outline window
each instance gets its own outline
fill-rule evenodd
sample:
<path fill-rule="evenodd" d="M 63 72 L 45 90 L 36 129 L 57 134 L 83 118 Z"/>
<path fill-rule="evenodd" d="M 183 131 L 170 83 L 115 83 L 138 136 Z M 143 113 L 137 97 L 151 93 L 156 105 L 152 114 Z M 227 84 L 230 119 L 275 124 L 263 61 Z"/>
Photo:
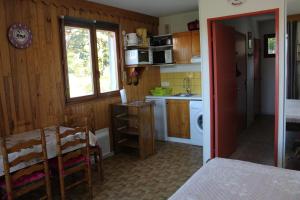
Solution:
<path fill-rule="evenodd" d="M 115 32 L 110 31 L 98 30 L 96 31 L 97 43 L 97 47 L 98 63 L 100 75 L 99 77 L 100 85 L 100 92 L 104 93 L 107 92 L 118 90 L 119 87 L 117 58 L 116 55 L 117 55 L 116 46 L 117 48 L 116 40 L 116 36 Z"/>
<path fill-rule="evenodd" d="M 276 38 L 275 34 L 268 34 L 264 36 L 264 54 L 265 58 L 275 57 L 276 51 Z"/>
<path fill-rule="evenodd" d="M 114 24 L 77 20 L 70 18 L 64 18 L 62 21 L 64 56 L 64 69 L 65 79 L 66 101 L 69 102 L 80 101 L 84 99 L 92 99 L 100 97 L 113 95 L 117 94 L 120 87 L 119 69 L 118 62 L 118 26 Z"/>
<path fill-rule="evenodd" d="M 75 27 L 65 26 L 65 39 L 66 43 L 67 63 L 68 68 L 67 69 L 68 80 L 69 88 L 69 92 L 70 98 L 74 98 L 79 97 L 93 95 L 94 93 L 93 76 L 92 55 L 90 34 L 90 30 L 85 28 L 81 28 Z"/>

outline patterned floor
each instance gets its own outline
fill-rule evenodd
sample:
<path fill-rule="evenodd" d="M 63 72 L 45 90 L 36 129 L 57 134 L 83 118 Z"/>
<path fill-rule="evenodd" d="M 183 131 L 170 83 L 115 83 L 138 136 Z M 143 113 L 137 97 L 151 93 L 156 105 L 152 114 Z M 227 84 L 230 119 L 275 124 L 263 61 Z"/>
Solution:
<path fill-rule="evenodd" d="M 138 160 L 135 156 L 124 154 L 120 154 L 104 160 L 105 181 L 102 183 L 96 175 L 93 177 L 94 193 L 94 200 L 163 200 L 169 197 L 196 171 L 202 166 L 202 148 L 189 145 L 174 143 L 159 143 L 157 146 L 157 152 L 155 155 L 143 160 Z M 85 195 L 86 191 L 84 187 L 79 187 L 70 194 L 70 199 L 88 199 Z"/>

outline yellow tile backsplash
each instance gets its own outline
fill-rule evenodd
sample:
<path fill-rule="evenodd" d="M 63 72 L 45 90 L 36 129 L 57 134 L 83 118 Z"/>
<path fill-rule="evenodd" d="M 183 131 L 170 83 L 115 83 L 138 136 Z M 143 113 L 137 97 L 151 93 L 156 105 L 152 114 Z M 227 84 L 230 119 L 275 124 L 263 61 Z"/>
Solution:
<path fill-rule="evenodd" d="M 170 73 L 161 73 L 161 84 L 162 86 L 169 85 L 167 86 L 173 89 L 173 94 L 182 93 L 186 93 L 186 91 L 184 87 L 184 79 L 186 78 L 190 78 L 191 92 L 194 94 L 201 95 L 202 88 L 201 85 L 201 72 L 174 72 Z"/>

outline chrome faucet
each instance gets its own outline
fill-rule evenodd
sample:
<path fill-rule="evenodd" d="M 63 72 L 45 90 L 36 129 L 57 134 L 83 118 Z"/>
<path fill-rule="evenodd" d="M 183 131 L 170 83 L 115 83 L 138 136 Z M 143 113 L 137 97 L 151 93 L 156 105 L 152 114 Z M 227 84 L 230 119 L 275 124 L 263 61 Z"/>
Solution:
<path fill-rule="evenodd" d="M 187 94 L 191 94 L 191 81 L 189 77 L 187 77 L 183 79 L 183 88 L 186 90 Z"/>

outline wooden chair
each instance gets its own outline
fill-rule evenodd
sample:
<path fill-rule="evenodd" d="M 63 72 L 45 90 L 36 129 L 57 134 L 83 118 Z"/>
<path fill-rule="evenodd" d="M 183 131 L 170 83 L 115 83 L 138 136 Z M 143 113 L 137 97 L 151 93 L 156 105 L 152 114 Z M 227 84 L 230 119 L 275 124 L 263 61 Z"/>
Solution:
<path fill-rule="evenodd" d="M 11 200 L 22 196 L 30 192 L 38 189 L 45 185 L 46 191 L 46 195 L 39 199 L 52 199 L 49 171 L 46 144 L 45 135 L 42 129 L 41 132 L 40 139 L 34 139 L 14 145 L 13 147 L 7 147 L 6 140 L 3 138 L 0 139 L 1 143 L 1 147 L 3 158 L 3 164 L 4 168 L 5 180 L 0 185 L 5 191 L 6 197 L 9 200 Z M 28 150 L 34 148 L 39 152 L 34 151 L 29 153 L 25 155 L 19 156 L 15 159 L 11 161 L 9 160 L 8 155 L 13 153 L 17 153 L 24 149 Z M 23 169 L 21 169 L 15 172 L 11 173 L 11 168 L 20 164 L 24 164 L 30 161 L 36 161 L 37 163 Z"/>
<path fill-rule="evenodd" d="M 56 127 L 56 133 L 58 162 L 57 169 L 59 176 L 61 199 L 64 200 L 66 199 L 66 191 L 82 183 L 87 183 L 89 194 L 90 199 L 92 199 L 92 187 L 91 172 L 91 168 L 89 152 L 89 135 L 87 127 L 79 127 L 60 133 L 59 127 Z M 67 186 L 66 185 L 65 178 L 69 176 L 80 172 L 84 172 L 84 178 L 78 180 Z M 69 149 L 78 147 L 79 145 L 80 149 L 66 153 Z M 67 140 L 68 138 L 72 138 L 71 140 Z"/>
<path fill-rule="evenodd" d="M 100 145 L 97 144 L 96 146 L 90 147 L 90 156 L 94 156 L 95 163 L 97 167 L 97 170 L 100 176 L 101 181 L 105 180 L 104 179 L 103 167 L 103 163 L 102 156 L 103 158 L 102 150 L 100 146 Z"/>
<path fill-rule="evenodd" d="M 87 116 L 88 115 L 80 114 L 67 114 L 64 116 L 64 120 L 63 125 L 67 127 L 73 127 L 71 128 L 82 127 L 88 127 L 88 130 L 93 132 L 94 133 L 95 133 L 94 118 L 91 114 Z M 90 156 L 93 156 L 95 161 L 96 167 L 97 165 L 97 170 L 102 181 L 104 179 L 103 166 L 102 154 L 102 150 L 99 144 L 95 145 L 97 146 L 90 146 L 89 151 L 90 149 Z"/>

